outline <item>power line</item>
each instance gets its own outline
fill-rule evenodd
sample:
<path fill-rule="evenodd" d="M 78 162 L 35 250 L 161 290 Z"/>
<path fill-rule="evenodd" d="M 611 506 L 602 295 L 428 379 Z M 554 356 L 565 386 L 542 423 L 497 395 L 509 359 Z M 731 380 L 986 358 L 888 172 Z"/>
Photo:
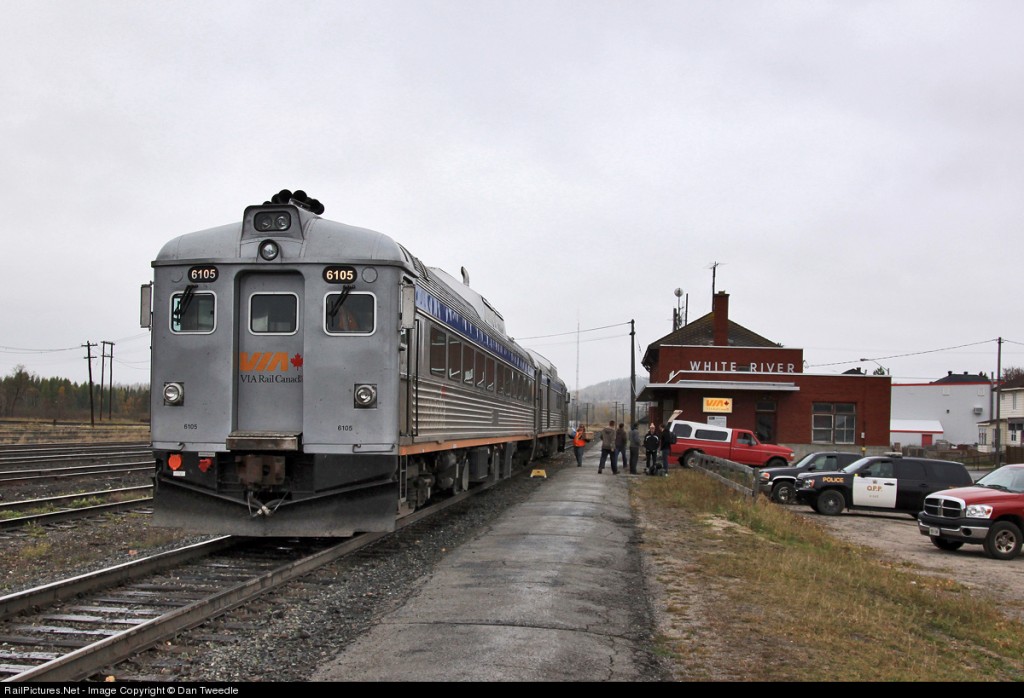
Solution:
<path fill-rule="evenodd" d="M 996 342 L 996 339 L 991 339 L 978 342 L 937 349 L 927 350 L 870 358 L 819 364 L 808 365 L 808 368 L 839 365 L 854 363 L 860 363 L 863 361 L 877 361 L 939 352 L 946 351 Z M 1010 340 L 1003 340 L 1004 342 Z"/>
<path fill-rule="evenodd" d="M 82 347 L 79 345 L 77 346 L 64 348 L 50 349 L 34 349 L 0 346 L 0 353 L 50 353 L 70 351 L 76 351 Z"/>
<path fill-rule="evenodd" d="M 522 341 L 570 335 L 576 335 L 585 332 L 591 332 L 611 328 L 630 325 L 630 322 L 625 322 L 616 324 L 582 330 L 575 330 L 568 332 L 538 336 L 528 337 L 523 337 L 515 338 L 517 342 Z"/>

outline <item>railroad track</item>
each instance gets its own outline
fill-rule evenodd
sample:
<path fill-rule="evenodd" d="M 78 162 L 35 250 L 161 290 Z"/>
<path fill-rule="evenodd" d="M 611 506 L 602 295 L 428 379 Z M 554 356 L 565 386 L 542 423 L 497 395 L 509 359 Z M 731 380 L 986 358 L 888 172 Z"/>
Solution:
<path fill-rule="evenodd" d="M 152 485 L 137 486 L 19 500 L 0 503 L 0 530 L 9 529 L 31 524 L 43 524 L 84 518 L 98 514 L 137 509 L 152 503 Z M 112 500 L 97 502 L 94 500 Z"/>
<path fill-rule="evenodd" d="M 28 485 L 46 482 L 116 475 L 129 475 L 153 472 L 154 460 L 145 460 L 126 463 L 111 463 L 58 467 L 26 468 L 0 471 L 0 488 L 22 485 Z"/>
<path fill-rule="evenodd" d="M 9 446 L 0 446 L 0 469 L 11 469 L 36 466 L 41 467 L 63 463 L 94 463 L 101 460 L 106 462 L 136 459 L 152 454 L 148 443 L 105 443 L 103 444 L 49 444 Z"/>
<path fill-rule="evenodd" d="M 3 682 L 54 681 L 81 681 L 99 677 L 103 670 L 256 598 L 392 534 L 362 534 L 349 539 L 306 539 L 285 542 L 221 537 L 151 557 L 0 597 L 0 674 Z M 399 530 L 454 505 L 498 483 L 490 483 L 452 497 L 398 521 Z"/>

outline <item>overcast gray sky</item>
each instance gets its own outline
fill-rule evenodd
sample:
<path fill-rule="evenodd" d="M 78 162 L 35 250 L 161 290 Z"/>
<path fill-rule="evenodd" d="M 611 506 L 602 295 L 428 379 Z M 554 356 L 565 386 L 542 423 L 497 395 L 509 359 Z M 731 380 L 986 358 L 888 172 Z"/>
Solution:
<path fill-rule="evenodd" d="M 150 263 L 166 240 L 182 233 L 237 221 L 246 205 L 263 202 L 281 188 L 302 189 L 326 205 L 325 217 L 389 234 L 430 266 L 469 271 L 472 285 L 503 314 L 510 335 L 554 361 L 571 389 L 630 374 L 629 320 L 635 320 L 637 375 L 646 345 L 670 332 L 676 287 L 688 294 L 690 321 L 710 311 L 714 262 L 716 290 L 729 292 L 731 319 L 785 346 L 803 348 L 808 372 L 830 373 L 882 364 L 899 380 L 934 380 L 949 372 L 995 372 L 998 336 L 1003 338 L 1002 367 L 1024 365 L 1024 335 L 1019 322 L 1020 264 L 1014 253 L 1024 215 L 1024 2 L 1010 1 L 415 0 L 235 1 L 2 0 L 0 147 L 4 253 L 0 261 L 0 376 L 22 363 L 33 374 L 87 380 L 84 343 L 114 342 L 114 382 L 148 382 L 148 332 L 138 327 L 138 289 L 152 277 Z"/>

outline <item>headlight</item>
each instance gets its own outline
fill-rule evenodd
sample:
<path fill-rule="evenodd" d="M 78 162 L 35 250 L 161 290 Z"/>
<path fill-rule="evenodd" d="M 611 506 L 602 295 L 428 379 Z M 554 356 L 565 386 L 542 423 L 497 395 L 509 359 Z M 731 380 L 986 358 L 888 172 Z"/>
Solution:
<path fill-rule="evenodd" d="M 354 403 L 356 408 L 365 408 L 375 406 L 377 397 L 377 393 L 376 386 L 371 384 L 359 384 L 355 386 L 354 395 Z"/>
<path fill-rule="evenodd" d="M 182 383 L 174 382 L 164 383 L 163 392 L 162 392 L 165 405 L 179 405 L 183 404 L 183 400 L 184 392 Z"/>
<path fill-rule="evenodd" d="M 260 257 L 267 261 L 271 261 L 277 258 L 280 252 L 278 244 L 271 240 L 260 243 L 259 252 Z"/>
<path fill-rule="evenodd" d="M 991 517 L 993 511 L 993 507 L 989 505 L 979 504 L 974 505 L 968 505 L 965 510 L 965 517 L 972 518 L 987 519 Z"/>
<path fill-rule="evenodd" d="M 766 472 L 761 472 L 760 475 L 761 480 L 763 480 L 767 481 L 771 479 L 771 474 Z"/>

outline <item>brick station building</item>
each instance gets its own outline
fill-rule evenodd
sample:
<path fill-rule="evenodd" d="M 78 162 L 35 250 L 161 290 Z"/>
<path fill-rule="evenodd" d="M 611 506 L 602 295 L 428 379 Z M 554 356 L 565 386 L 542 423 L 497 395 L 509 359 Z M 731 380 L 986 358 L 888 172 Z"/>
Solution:
<path fill-rule="evenodd" d="M 835 450 L 876 454 L 889 450 L 891 377 L 867 375 L 859 371 L 840 374 L 804 374 L 803 350 L 784 347 L 728 319 L 729 297 L 724 291 L 714 294 L 712 312 L 649 344 L 641 363 L 650 373 L 650 382 L 636 399 L 651 403 L 651 420 L 661 424 L 671 418 L 753 430 L 762 441 L 790 446 L 799 456 L 815 450 Z"/>

